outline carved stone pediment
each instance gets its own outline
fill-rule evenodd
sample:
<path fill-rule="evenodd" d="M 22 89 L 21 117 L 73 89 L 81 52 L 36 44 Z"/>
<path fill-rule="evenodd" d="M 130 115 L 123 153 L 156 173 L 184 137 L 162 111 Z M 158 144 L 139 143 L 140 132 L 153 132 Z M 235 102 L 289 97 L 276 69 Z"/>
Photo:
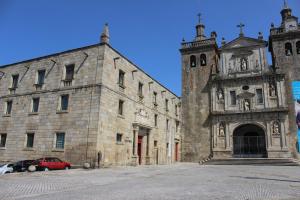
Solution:
<path fill-rule="evenodd" d="M 249 99 L 255 96 L 255 94 L 250 92 L 244 91 L 246 92 L 243 92 L 237 95 L 237 98 L 242 99 Z"/>
<path fill-rule="evenodd" d="M 221 50 L 230 50 L 244 48 L 249 48 L 257 46 L 267 46 L 267 42 L 265 41 L 253 38 L 245 37 L 239 37 L 234 40 L 226 44 L 222 47 L 221 46 Z"/>
<path fill-rule="evenodd" d="M 142 124 L 146 126 L 151 126 L 149 114 L 145 109 L 141 108 L 139 108 L 139 110 L 138 108 L 134 114 L 135 114 L 135 123 L 140 124 Z"/>

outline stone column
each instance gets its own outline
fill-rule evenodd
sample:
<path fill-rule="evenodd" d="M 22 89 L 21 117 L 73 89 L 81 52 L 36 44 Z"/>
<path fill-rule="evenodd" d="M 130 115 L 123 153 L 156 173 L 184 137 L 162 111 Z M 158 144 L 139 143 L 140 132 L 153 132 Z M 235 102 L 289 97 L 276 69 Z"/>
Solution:
<path fill-rule="evenodd" d="M 150 153 L 149 155 L 150 149 L 150 130 L 148 130 L 147 134 L 146 138 L 147 136 L 146 141 L 146 165 L 150 165 L 151 164 L 150 161 Z"/>
<path fill-rule="evenodd" d="M 229 125 L 230 124 L 226 123 L 225 130 L 225 137 L 226 141 L 225 146 L 226 150 L 231 150 L 230 145 L 230 138 Z"/>
<path fill-rule="evenodd" d="M 133 136 L 132 143 L 133 141 L 132 150 L 132 165 L 134 166 L 138 165 L 138 157 L 137 153 L 138 143 L 138 134 L 139 128 L 136 126 L 134 126 L 133 129 Z"/>

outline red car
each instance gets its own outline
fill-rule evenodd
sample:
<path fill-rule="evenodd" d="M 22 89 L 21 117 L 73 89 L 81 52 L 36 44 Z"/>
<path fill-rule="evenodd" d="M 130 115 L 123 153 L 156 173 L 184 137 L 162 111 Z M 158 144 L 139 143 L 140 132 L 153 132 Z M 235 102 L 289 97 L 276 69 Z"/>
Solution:
<path fill-rule="evenodd" d="M 67 162 L 61 161 L 60 159 L 53 157 L 47 157 L 43 158 L 37 159 L 35 163 L 37 170 L 41 170 L 45 171 L 52 170 L 65 169 L 67 170 L 71 168 L 71 164 Z"/>

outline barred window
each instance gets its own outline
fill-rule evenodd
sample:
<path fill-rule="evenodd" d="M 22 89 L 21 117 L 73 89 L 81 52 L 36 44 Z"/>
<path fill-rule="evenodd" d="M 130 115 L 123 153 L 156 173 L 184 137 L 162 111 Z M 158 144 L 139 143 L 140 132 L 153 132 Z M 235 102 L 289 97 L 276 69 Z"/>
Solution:
<path fill-rule="evenodd" d="M 65 133 L 61 132 L 57 133 L 56 134 L 56 143 L 55 147 L 58 149 L 64 149 L 65 141 Z"/>
<path fill-rule="evenodd" d="M 27 140 L 26 147 L 29 148 L 33 148 L 34 140 L 34 133 L 27 133 Z"/>
<path fill-rule="evenodd" d="M 1 147 L 5 147 L 6 145 L 7 134 L 1 134 L 0 148 Z"/>

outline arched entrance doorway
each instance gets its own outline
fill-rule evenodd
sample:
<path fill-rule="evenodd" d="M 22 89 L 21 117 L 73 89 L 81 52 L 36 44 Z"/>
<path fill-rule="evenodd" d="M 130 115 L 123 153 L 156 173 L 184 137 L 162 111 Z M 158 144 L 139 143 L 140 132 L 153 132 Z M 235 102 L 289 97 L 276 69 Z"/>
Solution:
<path fill-rule="evenodd" d="M 256 125 L 252 124 L 248 124 L 240 126 L 234 130 L 233 135 L 233 151 L 234 157 L 247 158 L 254 158 L 267 157 L 266 144 L 265 132 L 262 128 Z"/>

